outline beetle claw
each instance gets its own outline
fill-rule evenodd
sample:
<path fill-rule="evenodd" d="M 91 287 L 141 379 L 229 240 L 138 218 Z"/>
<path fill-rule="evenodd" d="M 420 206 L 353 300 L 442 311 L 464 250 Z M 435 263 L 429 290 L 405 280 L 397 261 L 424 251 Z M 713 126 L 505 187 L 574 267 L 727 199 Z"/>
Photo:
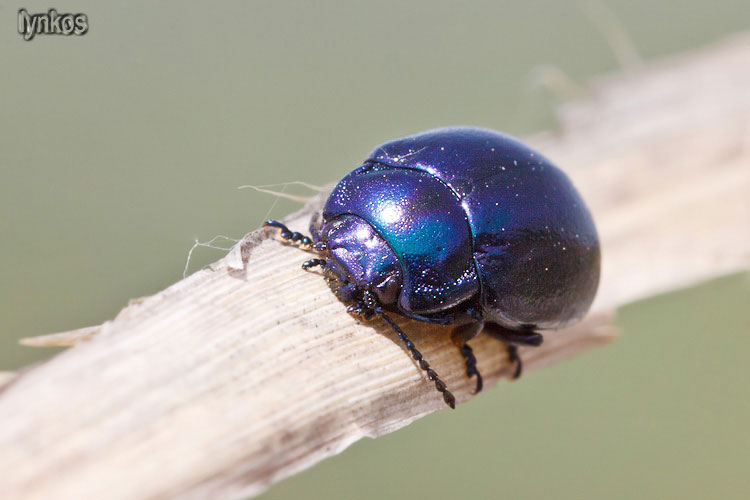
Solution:
<path fill-rule="evenodd" d="M 515 363 L 516 367 L 512 375 L 512 379 L 517 379 L 521 376 L 523 369 L 523 365 L 522 361 L 520 357 L 516 346 L 512 344 L 508 344 L 507 348 L 509 359 L 511 363 Z"/>
<path fill-rule="evenodd" d="M 476 385 L 475 389 L 474 394 L 477 394 L 482 391 L 483 387 L 483 380 L 481 374 L 477 371 L 475 371 L 476 379 Z"/>

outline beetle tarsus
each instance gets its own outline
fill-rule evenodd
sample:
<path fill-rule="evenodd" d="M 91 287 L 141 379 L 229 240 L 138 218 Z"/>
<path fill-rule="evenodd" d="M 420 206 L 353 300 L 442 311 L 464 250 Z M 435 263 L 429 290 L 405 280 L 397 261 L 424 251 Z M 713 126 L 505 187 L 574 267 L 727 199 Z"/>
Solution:
<path fill-rule="evenodd" d="M 481 375 L 476 366 L 477 360 L 470 346 L 465 343 L 460 347 L 460 351 L 465 360 L 466 368 L 466 375 L 470 378 L 476 375 L 476 385 L 474 393 L 477 394 L 483 389 L 483 380 Z"/>
<path fill-rule="evenodd" d="M 326 264 L 326 260 L 324 259 L 319 259 L 315 258 L 317 259 L 311 259 L 307 261 L 302 264 L 302 269 L 307 270 L 317 266 L 323 266 L 323 268 Z"/>
<path fill-rule="evenodd" d="M 485 324 L 481 316 L 473 310 L 467 311 L 474 321 L 472 323 L 460 325 L 454 328 L 451 334 L 451 339 L 455 346 L 458 347 L 461 354 L 465 360 L 466 368 L 466 375 L 470 378 L 476 375 L 476 383 L 475 394 L 479 393 L 483 387 L 483 379 L 476 366 L 477 360 L 472 350 L 467 341 L 477 336 L 483 329 Z"/>

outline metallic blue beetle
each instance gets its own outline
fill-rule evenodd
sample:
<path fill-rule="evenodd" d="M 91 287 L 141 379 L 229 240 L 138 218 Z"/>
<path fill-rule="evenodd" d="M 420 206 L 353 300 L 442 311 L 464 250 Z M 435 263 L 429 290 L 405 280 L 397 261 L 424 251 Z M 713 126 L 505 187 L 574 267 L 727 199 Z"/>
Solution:
<path fill-rule="evenodd" d="M 451 336 L 466 361 L 467 377 L 477 376 L 476 392 L 482 390 L 482 379 L 468 341 L 483 330 L 505 342 L 519 377 L 522 367 L 516 345 L 540 345 L 543 337 L 536 330 L 560 328 L 580 319 L 587 312 L 598 287 L 600 264 L 599 242 L 591 215 L 568 177 L 546 158 L 512 137 L 486 129 L 458 127 L 437 129 L 378 145 L 361 166 L 346 175 L 333 190 L 321 214 L 316 215 L 310 224 L 311 238 L 291 231 L 275 220 L 264 224 L 281 229 L 281 238 L 315 250 L 325 257 L 304 262 L 303 268 L 322 266 L 326 279 L 341 300 L 355 302 L 348 310 L 369 318 L 378 314 L 393 328 L 452 409 L 456 400 L 411 341 L 385 311 L 394 311 L 415 320 L 456 325 Z"/>

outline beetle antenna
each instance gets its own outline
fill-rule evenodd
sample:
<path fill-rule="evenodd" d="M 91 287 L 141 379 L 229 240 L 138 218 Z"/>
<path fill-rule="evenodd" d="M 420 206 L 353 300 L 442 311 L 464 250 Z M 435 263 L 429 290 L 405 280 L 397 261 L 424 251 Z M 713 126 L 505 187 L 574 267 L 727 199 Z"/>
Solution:
<path fill-rule="evenodd" d="M 298 232 L 294 232 L 281 222 L 276 220 L 268 220 L 263 223 L 263 227 L 272 227 L 280 230 L 279 234 L 282 240 L 298 245 L 302 248 L 307 250 L 312 249 L 313 241 L 310 237 Z"/>
<path fill-rule="evenodd" d="M 446 404 L 455 410 L 455 398 L 451 392 L 447 388 L 446 384 L 441 380 L 436 372 L 431 368 L 429 364 L 411 341 L 406 334 L 389 316 L 384 313 L 380 307 L 376 307 L 375 311 L 398 335 L 414 359 L 422 370 L 426 371 L 429 379 L 434 381 L 436 389 L 443 394 L 443 398 Z"/>

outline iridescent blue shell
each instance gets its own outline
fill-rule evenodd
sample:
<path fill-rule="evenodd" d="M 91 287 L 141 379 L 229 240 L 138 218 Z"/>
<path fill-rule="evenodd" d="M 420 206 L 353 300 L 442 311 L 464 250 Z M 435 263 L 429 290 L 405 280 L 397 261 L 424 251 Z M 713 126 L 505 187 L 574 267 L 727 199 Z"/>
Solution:
<path fill-rule="evenodd" d="M 558 328 L 583 316 L 593 300 L 599 282 L 600 254 L 597 233 L 591 216 L 580 196 L 565 174 L 544 157 L 514 138 L 486 129 L 457 127 L 438 129 L 388 142 L 376 148 L 362 166 L 348 174 L 334 189 L 324 208 L 323 219 L 329 220 L 343 214 L 355 215 L 367 221 L 392 249 L 401 264 L 404 280 L 398 303 L 403 312 L 433 315 L 455 308 L 480 307 L 484 320 L 506 327 Z"/>

